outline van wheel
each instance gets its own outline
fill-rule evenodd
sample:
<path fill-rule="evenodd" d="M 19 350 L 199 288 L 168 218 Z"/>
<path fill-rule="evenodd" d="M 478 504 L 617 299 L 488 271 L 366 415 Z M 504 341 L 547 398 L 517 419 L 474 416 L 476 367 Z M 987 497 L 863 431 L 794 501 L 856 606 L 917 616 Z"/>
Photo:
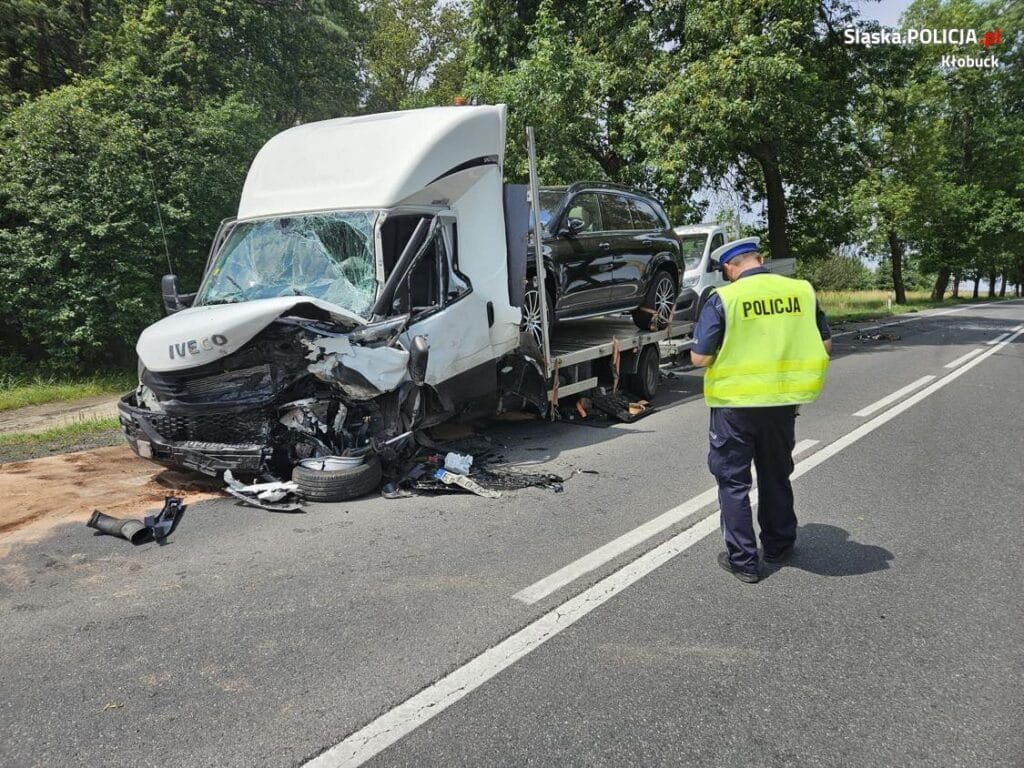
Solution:
<path fill-rule="evenodd" d="M 538 349 L 543 349 L 543 342 L 541 308 L 538 288 L 534 285 L 527 290 L 524 295 L 522 310 L 522 319 L 520 329 L 521 333 L 528 334 Z M 550 291 L 545 291 L 546 304 L 549 332 L 553 327 L 555 322 L 554 307 L 554 302 Z"/>
<path fill-rule="evenodd" d="M 626 379 L 626 387 L 641 399 L 649 401 L 653 400 L 657 392 L 660 378 L 660 356 L 657 344 L 649 344 L 641 350 L 637 364 L 637 373 L 629 374 Z"/>
<path fill-rule="evenodd" d="M 312 501 L 331 502 L 345 501 L 366 495 L 379 487 L 382 477 L 381 464 L 378 455 L 374 454 L 367 457 L 363 464 L 351 468 L 336 470 L 320 470 L 304 467 L 300 464 L 295 466 L 292 471 L 292 480 L 297 484 L 300 495 Z"/>
<path fill-rule="evenodd" d="M 632 315 L 635 325 L 644 330 L 658 330 L 666 328 L 674 313 L 678 293 L 675 280 L 670 272 L 666 270 L 659 270 L 655 275 L 648 289 L 644 304 L 639 308 L 633 311 Z"/>

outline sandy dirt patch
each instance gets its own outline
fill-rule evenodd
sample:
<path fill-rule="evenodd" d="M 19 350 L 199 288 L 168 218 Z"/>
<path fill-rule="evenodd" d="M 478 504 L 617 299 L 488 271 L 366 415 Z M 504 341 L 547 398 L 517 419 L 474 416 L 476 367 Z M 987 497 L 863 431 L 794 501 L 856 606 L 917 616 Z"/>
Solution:
<path fill-rule="evenodd" d="M 84 524 L 95 509 L 116 517 L 141 519 L 143 515 L 162 508 L 165 494 L 181 496 L 189 503 L 219 497 L 219 481 L 199 474 L 169 470 L 135 456 L 127 445 L 123 445 L 0 465 L 0 558 L 8 553 L 13 544 L 37 540 L 58 524 L 75 521 Z"/>

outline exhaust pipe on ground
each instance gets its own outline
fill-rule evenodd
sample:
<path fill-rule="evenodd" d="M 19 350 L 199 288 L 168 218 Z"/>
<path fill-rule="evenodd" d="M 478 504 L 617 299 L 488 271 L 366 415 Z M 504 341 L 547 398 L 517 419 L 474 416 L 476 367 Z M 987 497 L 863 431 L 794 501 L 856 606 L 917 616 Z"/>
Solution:
<path fill-rule="evenodd" d="M 95 510 L 86 525 L 104 534 L 115 536 L 126 539 L 134 545 L 143 543 L 151 536 L 150 529 L 142 522 L 138 520 L 116 518 Z"/>

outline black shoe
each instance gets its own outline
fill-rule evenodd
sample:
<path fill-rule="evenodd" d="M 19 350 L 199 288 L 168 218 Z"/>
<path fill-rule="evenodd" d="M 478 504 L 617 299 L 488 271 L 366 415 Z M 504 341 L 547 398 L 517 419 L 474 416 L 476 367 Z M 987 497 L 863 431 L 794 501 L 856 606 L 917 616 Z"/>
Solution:
<path fill-rule="evenodd" d="M 736 578 L 745 583 L 753 584 L 758 582 L 760 578 L 758 573 L 754 572 L 748 572 L 739 570 L 733 567 L 726 552 L 722 552 L 718 554 L 718 564 L 725 570 L 733 574 Z"/>
<path fill-rule="evenodd" d="M 789 544 L 777 551 L 772 553 L 765 551 L 763 558 L 765 563 L 775 565 L 779 565 L 787 563 L 791 560 L 794 552 L 794 544 Z"/>

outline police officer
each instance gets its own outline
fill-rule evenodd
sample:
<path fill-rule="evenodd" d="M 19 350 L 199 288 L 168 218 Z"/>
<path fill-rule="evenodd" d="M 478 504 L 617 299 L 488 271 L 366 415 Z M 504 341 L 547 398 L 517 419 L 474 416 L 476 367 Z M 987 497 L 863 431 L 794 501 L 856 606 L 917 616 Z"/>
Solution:
<path fill-rule="evenodd" d="M 752 483 L 751 462 L 757 467 L 759 496 L 758 519 L 765 563 L 780 564 L 790 560 L 798 531 L 791 482 L 797 405 L 815 401 L 824 385 L 831 347 L 831 333 L 809 282 L 769 273 L 757 251 L 759 238 L 749 238 L 732 242 L 715 253 L 728 283 L 706 301 L 693 332 L 692 362 L 707 368 L 704 384 L 705 400 L 711 409 L 709 467 L 718 482 L 722 529 L 727 551 L 718 554 L 719 565 L 745 583 L 756 583 L 760 577 L 757 542 L 754 533 L 749 493 Z"/>

